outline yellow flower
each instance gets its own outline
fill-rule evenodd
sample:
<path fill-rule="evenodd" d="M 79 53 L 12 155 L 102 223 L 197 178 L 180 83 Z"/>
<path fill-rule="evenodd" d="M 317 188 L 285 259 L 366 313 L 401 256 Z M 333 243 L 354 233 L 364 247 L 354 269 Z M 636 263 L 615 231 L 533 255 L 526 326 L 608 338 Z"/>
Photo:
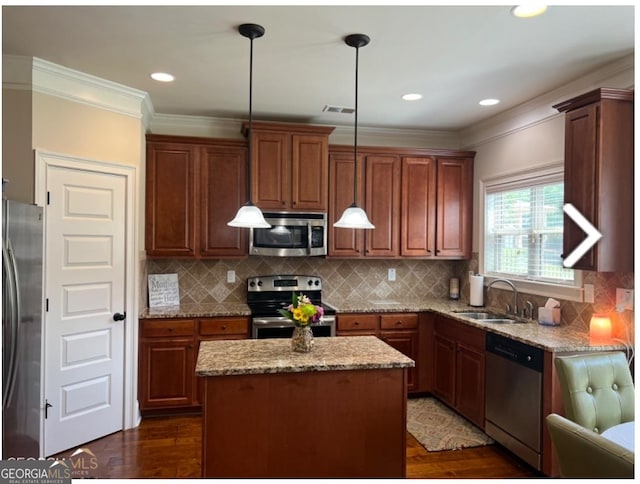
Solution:
<path fill-rule="evenodd" d="M 293 318 L 296 320 L 301 320 L 303 315 L 302 311 L 299 307 L 294 309 L 293 310 Z"/>

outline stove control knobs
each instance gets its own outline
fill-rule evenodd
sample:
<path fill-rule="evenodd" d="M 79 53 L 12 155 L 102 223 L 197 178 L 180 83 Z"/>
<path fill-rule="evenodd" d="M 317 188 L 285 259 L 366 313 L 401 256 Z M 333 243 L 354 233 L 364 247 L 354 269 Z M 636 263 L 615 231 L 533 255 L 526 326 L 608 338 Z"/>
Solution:
<path fill-rule="evenodd" d="M 257 283 L 258 287 L 262 287 L 263 284 L 262 281 L 259 280 Z"/>
<path fill-rule="evenodd" d="M 320 282 L 319 278 L 318 280 L 317 278 L 315 281 L 315 286 L 319 286 Z"/>
<path fill-rule="evenodd" d="M 253 281 L 252 280 L 249 284 L 250 287 L 254 287 L 255 286 L 255 282 Z"/>
<path fill-rule="evenodd" d="M 309 279 L 311 280 L 308 280 L 308 285 L 311 286 L 313 285 L 313 280 Z"/>

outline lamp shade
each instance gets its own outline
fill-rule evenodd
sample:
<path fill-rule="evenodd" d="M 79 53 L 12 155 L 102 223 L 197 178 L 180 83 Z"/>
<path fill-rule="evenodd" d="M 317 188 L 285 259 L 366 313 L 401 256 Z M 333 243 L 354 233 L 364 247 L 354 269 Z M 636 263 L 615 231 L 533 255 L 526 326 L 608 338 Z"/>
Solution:
<path fill-rule="evenodd" d="M 590 343 L 594 345 L 611 344 L 612 332 L 611 319 L 607 314 L 594 314 L 590 321 Z"/>
<path fill-rule="evenodd" d="M 234 219 L 226 224 L 232 227 L 251 228 L 270 228 L 271 226 L 265 219 L 260 209 L 251 203 L 249 202 L 239 209 Z"/>
<path fill-rule="evenodd" d="M 374 229 L 375 227 L 369 220 L 365 211 L 354 203 L 350 207 L 346 208 L 341 217 L 333 226 L 339 228 L 369 229 Z"/>

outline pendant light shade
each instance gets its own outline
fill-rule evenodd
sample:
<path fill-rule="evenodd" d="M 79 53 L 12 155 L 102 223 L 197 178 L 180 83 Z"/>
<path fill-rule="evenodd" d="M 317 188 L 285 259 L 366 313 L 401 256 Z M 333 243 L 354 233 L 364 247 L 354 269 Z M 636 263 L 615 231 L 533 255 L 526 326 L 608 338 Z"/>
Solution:
<path fill-rule="evenodd" d="M 252 137 L 252 95 L 253 73 L 253 39 L 264 36 L 265 30 L 262 26 L 255 24 L 243 24 L 238 27 L 239 33 L 243 36 L 250 39 L 250 60 L 249 101 L 249 120 L 247 170 L 247 181 L 248 202 L 239 209 L 234 219 L 226 224 L 233 227 L 250 228 L 270 228 L 271 226 L 265 219 L 260 209 L 252 203 L 251 196 L 251 190 L 252 186 L 251 179 Z"/>
<path fill-rule="evenodd" d="M 365 211 L 357 205 L 357 139 L 358 117 L 358 66 L 359 48 L 368 45 L 370 38 L 364 34 L 352 34 L 345 37 L 345 43 L 350 46 L 356 49 L 355 88 L 354 133 L 354 199 L 353 204 L 346 208 L 341 217 L 333 226 L 337 228 L 368 229 L 374 229 L 375 227 L 369 220 Z"/>

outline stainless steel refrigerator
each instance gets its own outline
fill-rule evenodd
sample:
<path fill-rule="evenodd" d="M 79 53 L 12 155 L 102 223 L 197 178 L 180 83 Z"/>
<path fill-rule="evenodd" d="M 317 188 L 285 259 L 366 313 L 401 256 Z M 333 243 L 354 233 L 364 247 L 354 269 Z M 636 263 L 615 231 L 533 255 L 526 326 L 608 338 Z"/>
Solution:
<path fill-rule="evenodd" d="M 3 297 L 2 358 L 3 369 L 2 382 L 2 459 L 25 457 L 40 457 L 42 430 L 42 357 L 43 299 L 43 213 L 40 207 L 3 199 L 2 260 Z"/>

